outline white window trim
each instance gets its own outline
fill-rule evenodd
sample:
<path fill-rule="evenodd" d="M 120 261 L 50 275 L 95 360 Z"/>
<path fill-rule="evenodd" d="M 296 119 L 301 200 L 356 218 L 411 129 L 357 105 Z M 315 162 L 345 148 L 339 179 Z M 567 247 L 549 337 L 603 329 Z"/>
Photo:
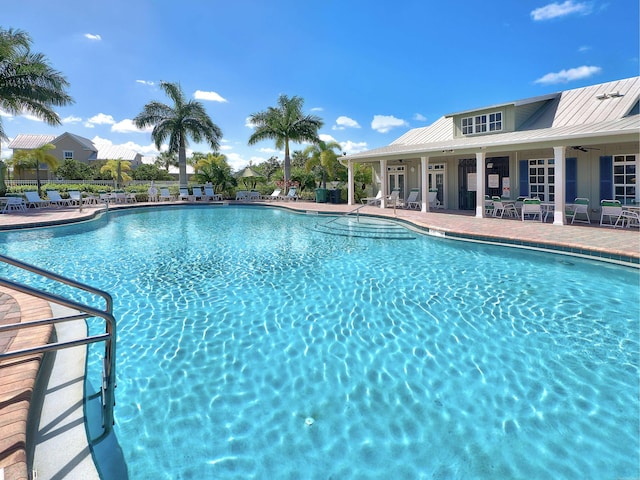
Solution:
<path fill-rule="evenodd" d="M 494 111 L 492 112 L 484 113 L 462 118 L 460 125 L 462 134 L 467 135 L 491 133 L 502 132 L 504 129 L 504 113 L 501 111 Z M 494 116 L 499 115 L 500 119 L 491 121 L 492 114 Z M 495 128 L 498 123 L 501 128 Z M 494 128 L 492 129 L 492 124 Z"/>

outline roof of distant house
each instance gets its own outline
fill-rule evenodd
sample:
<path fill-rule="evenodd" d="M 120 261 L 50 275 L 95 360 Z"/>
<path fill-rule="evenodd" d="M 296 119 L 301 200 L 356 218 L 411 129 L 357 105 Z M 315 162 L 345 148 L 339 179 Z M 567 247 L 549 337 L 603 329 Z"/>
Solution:
<path fill-rule="evenodd" d="M 51 143 L 56 137 L 55 135 L 35 134 L 18 134 L 8 145 L 9 149 L 29 150 L 38 148 L 48 143 Z"/>

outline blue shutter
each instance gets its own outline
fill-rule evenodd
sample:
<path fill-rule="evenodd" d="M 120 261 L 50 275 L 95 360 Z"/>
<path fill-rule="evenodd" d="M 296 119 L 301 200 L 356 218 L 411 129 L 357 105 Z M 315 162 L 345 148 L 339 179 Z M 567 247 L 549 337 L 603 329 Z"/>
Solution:
<path fill-rule="evenodd" d="M 566 190 L 565 201 L 572 204 L 577 196 L 577 158 L 566 158 Z"/>
<path fill-rule="evenodd" d="M 529 188 L 528 167 L 528 160 L 519 160 L 519 196 L 529 196 Z"/>
<path fill-rule="evenodd" d="M 600 156 L 600 200 L 607 199 L 613 199 L 613 161 L 612 156 Z"/>

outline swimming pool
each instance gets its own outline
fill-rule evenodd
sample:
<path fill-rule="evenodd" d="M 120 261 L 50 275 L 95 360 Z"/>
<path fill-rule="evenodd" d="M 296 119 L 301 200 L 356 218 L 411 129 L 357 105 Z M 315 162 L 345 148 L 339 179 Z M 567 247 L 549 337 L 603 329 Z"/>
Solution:
<path fill-rule="evenodd" d="M 114 294 L 118 332 L 116 432 L 132 478 L 399 478 L 483 479 L 488 478 L 612 478 L 638 476 L 638 439 L 639 275 L 637 270 L 556 255 L 420 236 L 412 241 L 387 241 L 314 234 L 313 226 L 328 219 L 257 207 L 188 207 L 117 212 L 85 224 L 0 234 L 0 252 L 106 290 Z"/>

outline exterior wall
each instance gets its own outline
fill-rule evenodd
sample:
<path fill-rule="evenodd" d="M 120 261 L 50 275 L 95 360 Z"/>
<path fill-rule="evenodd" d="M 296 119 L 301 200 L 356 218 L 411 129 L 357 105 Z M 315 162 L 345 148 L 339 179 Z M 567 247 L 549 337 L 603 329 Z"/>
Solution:
<path fill-rule="evenodd" d="M 49 152 L 53 155 L 62 163 L 64 160 L 64 151 L 73 151 L 73 159 L 77 161 L 88 162 L 90 157 L 95 154 L 95 151 L 87 150 L 81 145 L 68 136 L 55 143 L 56 149 Z"/>

